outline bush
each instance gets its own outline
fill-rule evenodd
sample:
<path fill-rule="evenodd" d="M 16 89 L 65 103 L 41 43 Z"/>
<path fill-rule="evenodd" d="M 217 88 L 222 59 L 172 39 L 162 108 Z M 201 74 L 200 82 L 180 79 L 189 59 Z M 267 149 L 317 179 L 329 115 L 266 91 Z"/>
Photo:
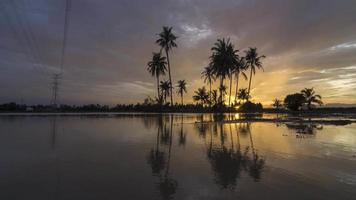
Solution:
<path fill-rule="evenodd" d="M 291 94 L 286 96 L 284 100 L 284 103 L 286 107 L 290 110 L 296 111 L 300 110 L 303 105 L 305 102 L 305 97 L 300 93 L 294 93 L 296 94 Z"/>
<path fill-rule="evenodd" d="M 238 111 L 243 112 L 261 112 L 263 111 L 263 107 L 261 103 L 256 103 L 256 104 L 249 101 L 248 101 L 244 103 L 238 108 Z"/>

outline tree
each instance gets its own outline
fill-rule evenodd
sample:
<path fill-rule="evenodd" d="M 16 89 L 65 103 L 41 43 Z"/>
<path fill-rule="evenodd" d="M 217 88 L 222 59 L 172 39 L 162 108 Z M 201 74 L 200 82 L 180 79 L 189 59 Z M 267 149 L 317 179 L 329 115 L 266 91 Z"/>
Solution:
<path fill-rule="evenodd" d="M 187 84 L 185 80 L 179 80 L 177 83 L 177 88 L 178 88 L 177 92 L 181 97 L 181 103 L 183 106 L 183 94 L 186 93 L 187 93 L 186 84 Z"/>
<path fill-rule="evenodd" d="M 256 67 L 257 69 L 261 69 L 263 70 L 262 64 L 261 59 L 266 57 L 263 55 L 258 57 L 257 48 L 252 48 L 250 47 L 248 51 L 245 51 L 246 55 L 245 57 L 246 59 L 247 68 L 250 68 L 250 77 L 249 82 L 248 93 L 250 96 L 250 92 L 252 77 L 252 72 L 254 75 L 256 71 Z"/>
<path fill-rule="evenodd" d="M 171 87 L 172 89 L 170 82 L 168 81 L 161 81 L 160 84 L 161 93 L 162 93 L 161 95 L 165 103 L 167 103 L 167 102 L 166 98 L 171 95 L 170 93 Z"/>
<path fill-rule="evenodd" d="M 206 67 L 205 67 L 202 73 L 202 77 L 204 78 L 204 83 L 206 83 L 206 81 L 209 85 L 209 106 L 211 106 L 212 101 L 211 97 L 212 93 L 211 87 L 212 83 L 215 79 L 215 77 L 213 73 L 213 69 L 211 65 L 210 65 Z"/>
<path fill-rule="evenodd" d="M 284 100 L 284 103 L 287 108 L 291 110 L 296 111 L 300 110 L 300 109 L 305 102 L 305 98 L 303 94 L 299 93 L 295 93 L 293 94 L 287 95 Z"/>
<path fill-rule="evenodd" d="M 205 87 L 201 87 L 203 88 L 198 88 L 198 90 L 194 92 L 196 94 L 193 96 L 193 100 L 199 102 L 200 102 L 201 105 L 203 105 L 209 101 L 208 99 L 209 97 L 209 95 L 208 95 Z"/>
<path fill-rule="evenodd" d="M 245 80 L 247 80 L 247 76 L 244 71 L 245 69 L 246 71 L 246 59 L 243 57 L 239 59 L 233 70 L 234 75 L 235 73 L 236 84 L 235 97 L 235 101 L 237 101 L 238 97 L 238 89 L 239 79 L 239 75 L 242 74 L 242 76 L 243 76 Z"/>
<path fill-rule="evenodd" d="M 224 96 L 228 93 L 226 91 L 227 87 L 225 85 L 221 85 L 219 88 L 220 93 L 219 102 L 217 102 L 221 105 L 225 104 L 224 103 Z"/>
<path fill-rule="evenodd" d="M 313 109 L 312 108 L 313 103 L 315 103 L 319 105 L 321 105 L 324 103 L 321 100 L 321 96 L 316 94 L 315 93 L 314 89 L 312 88 L 306 88 L 302 90 L 301 93 L 304 97 L 305 99 L 305 103 L 306 103 L 309 110 Z"/>
<path fill-rule="evenodd" d="M 161 54 L 162 53 L 153 53 L 152 60 L 147 63 L 148 67 L 147 69 L 151 75 L 156 77 L 157 81 L 157 94 L 158 100 L 160 97 L 159 80 L 159 76 L 161 75 L 165 75 L 166 70 L 166 57 L 162 57 Z"/>
<path fill-rule="evenodd" d="M 171 70 L 169 56 L 169 51 L 170 51 L 174 48 L 172 47 L 177 47 L 177 45 L 174 41 L 178 38 L 172 33 L 172 27 L 170 27 L 164 26 L 162 32 L 157 35 L 159 35 L 159 39 L 155 42 L 161 47 L 161 50 L 164 49 L 166 54 L 168 67 L 169 77 L 169 81 L 172 86 Z M 171 95 L 171 104 L 173 107 L 173 95 Z M 172 92 L 172 88 L 170 88 L 170 93 L 173 94 Z"/>
<path fill-rule="evenodd" d="M 233 45 L 231 43 L 229 44 L 228 45 L 228 53 L 227 51 L 228 57 L 228 74 L 230 82 L 229 87 L 229 101 L 228 105 L 231 106 L 231 101 L 232 83 L 234 71 L 235 70 L 237 65 L 239 65 L 239 60 L 240 62 L 239 56 L 237 54 L 238 50 L 235 50 Z"/>
<path fill-rule="evenodd" d="M 210 101 L 209 104 L 212 105 L 210 104 L 217 105 L 219 101 L 218 94 L 217 90 L 212 90 L 210 96 L 211 96 L 211 100 L 208 101 Z"/>
<path fill-rule="evenodd" d="M 282 101 L 276 98 L 273 103 L 272 106 L 277 109 L 280 109 L 282 106 Z"/>
<path fill-rule="evenodd" d="M 250 96 L 249 95 L 247 91 L 247 88 L 241 88 L 243 89 L 239 89 L 237 96 L 237 97 L 240 101 L 244 101 L 243 102 L 248 100 Z"/>
<path fill-rule="evenodd" d="M 229 39 L 225 40 L 224 38 L 222 39 L 223 40 L 219 39 L 217 41 L 211 49 L 212 53 L 210 57 L 210 66 L 212 67 L 213 73 L 216 77 L 220 79 L 220 85 L 219 89 L 222 89 L 224 84 L 224 79 L 229 76 L 231 82 L 231 79 L 231 73 L 233 68 L 237 61 L 238 57 L 237 53 L 238 51 L 234 49 L 234 47 L 231 43 Z M 223 100 L 223 92 L 224 91 L 220 90 L 220 101 L 222 104 Z M 231 87 L 230 88 L 230 95 L 231 97 Z M 229 101 L 232 99 L 230 97 Z"/>

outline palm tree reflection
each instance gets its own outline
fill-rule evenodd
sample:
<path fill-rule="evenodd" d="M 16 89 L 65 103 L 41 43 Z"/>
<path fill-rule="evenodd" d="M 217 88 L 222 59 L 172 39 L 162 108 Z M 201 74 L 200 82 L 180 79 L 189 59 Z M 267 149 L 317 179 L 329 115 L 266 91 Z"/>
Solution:
<path fill-rule="evenodd" d="M 219 132 L 220 144 L 218 145 L 214 143 L 214 138 L 218 137 L 212 132 L 210 132 L 210 143 L 207 148 L 206 154 L 215 176 L 214 181 L 223 189 L 234 189 L 236 186 L 241 173 L 244 171 L 255 181 L 259 181 L 265 164 L 265 160 L 258 154 L 254 146 L 253 142 L 253 138 L 251 133 L 249 124 L 235 124 L 236 137 L 235 138 L 233 132 L 232 124 L 227 124 L 219 123 Z M 240 137 L 240 133 L 242 133 L 250 135 L 250 145 L 243 150 L 241 150 Z M 230 135 L 229 142 L 228 141 L 227 135 Z M 211 125 L 214 127 L 218 123 L 216 123 Z M 251 148 L 251 156 L 248 156 Z M 230 145 L 226 144 L 230 142 Z"/>
<path fill-rule="evenodd" d="M 178 142 L 180 146 L 185 146 L 186 142 L 186 133 L 184 132 L 183 125 L 183 113 L 181 116 L 180 128 L 179 135 L 179 140 Z"/>
<path fill-rule="evenodd" d="M 153 148 L 151 150 L 148 157 L 148 162 L 151 167 L 153 175 L 159 177 L 158 185 L 158 189 L 163 200 L 164 199 L 172 199 L 175 193 L 178 186 L 178 182 L 171 177 L 170 176 L 170 163 L 172 150 L 173 130 L 173 116 L 171 116 L 169 122 L 170 127 L 168 129 L 166 121 L 161 118 L 163 117 L 158 117 L 158 128 L 156 142 L 156 146 Z M 165 146 L 163 150 L 159 149 L 162 142 Z M 168 144 L 168 150 L 166 149 Z M 182 133 L 182 128 L 181 131 Z"/>
<path fill-rule="evenodd" d="M 259 155 L 258 151 L 255 146 L 250 123 L 226 123 L 222 120 L 225 116 L 214 116 L 215 120 L 212 122 L 204 122 L 202 119 L 194 125 L 195 130 L 201 139 L 205 141 L 207 159 L 210 165 L 214 175 L 214 182 L 222 189 L 229 189 L 233 190 L 238 184 L 240 177 L 245 174 L 257 182 L 261 180 L 265 165 L 265 161 L 263 157 Z M 161 116 L 157 121 L 158 125 L 155 145 L 150 151 L 148 157 L 148 162 L 151 167 L 153 175 L 158 178 L 157 188 L 162 199 L 172 199 L 177 191 L 178 183 L 172 176 L 170 167 L 173 150 L 172 142 L 173 138 L 173 115 L 168 119 Z M 179 146 L 185 145 L 187 137 L 183 127 L 184 118 L 182 114 L 180 118 L 180 124 L 177 120 L 179 126 L 177 130 L 179 134 L 177 136 Z M 240 141 L 240 136 L 245 136 L 247 140 Z M 249 143 L 246 144 L 242 143 L 245 141 Z"/>
<path fill-rule="evenodd" d="M 159 125 L 157 129 L 156 146 L 152 148 L 149 154 L 148 159 L 148 163 L 150 164 L 152 171 L 153 174 L 155 175 L 159 175 L 164 168 L 165 166 L 166 161 L 165 158 L 165 152 L 160 150 L 160 133 L 162 129 L 161 127 L 162 125 L 162 116 L 159 116 L 158 118 L 158 122 L 157 124 Z"/>
<path fill-rule="evenodd" d="M 315 135 L 318 130 L 322 130 L 324 126 L 310 123 L 286 123 L 286 125 L 288 129 L 293 130 L 298 134 L 311 135 Z"/>

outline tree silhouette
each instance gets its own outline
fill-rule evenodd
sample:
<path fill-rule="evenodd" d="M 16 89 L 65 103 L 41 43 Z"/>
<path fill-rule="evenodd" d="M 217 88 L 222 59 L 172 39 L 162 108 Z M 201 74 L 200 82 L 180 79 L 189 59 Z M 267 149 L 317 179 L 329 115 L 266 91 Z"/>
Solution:
<path fill-rule="evenodd" d="M 250 46 L 249 50 L 245 51 L 246 55 L 245 56 L 247 67 L 248 68 L 250 68 L 250 76 L 248 89 L 248 93 L 250 96 L 250 92 L 252 77 L 252 75 L 255 74 L 256 70 L 257 67 L 257 69 L 261 69 L 263 70 L 262 64 L 261 59 L 266 57 L 264 55 L 260 56 L 259 56 L 257 52 L 257 48 L 251 48 Z"/>
<path fill-rule="evenodd" d="M 170 65 L 169 55 L 169 51 L 173 51 L 171 50 L 175 47 L 177 47 L 177 45 L 174 41 L 178 38 L 172 33 L 172 27 L 170 27 L 164 26 L 162 32 L 158 34 L 159 37 L 160 38 L 156 40 L 156 44 L 158 44 L 161 48 L 161 50 L 164 49 L 166 54 L 168 67 L 169 77 L 169 81 L 172 86 L 171 68 Z M 171 104 L 173 107 L 173 95 L 171 95 Z M 173 94 L 172 92 L 172 88 L 170 88 L 170 93 Z"/>
<path fill-rule="evenodd" d="M 302 107 L 305 102 L 305 98 L 303 94 L 299 93 L 295 93 L 293 94 L 287 95 L 284 100 L 284 103 L 287 108 L 294 111 L 298 111 Z"/>
<path fill-rule="evenodd" d="M 200 102 L 201 105 L 203 105 L 208 102 L 208 99 L 209 97 L 205 88 L 206 87 L 201 87 L 203 88 L 198 88 L 198 90 L 193 92 L 196 94 L 193 96 L 193 100 L 199 102 Z"/>
<path fill-rule="evenodd" d="M 239 90 L 237 96 L 237 97 L 240 101 L 244 101 L 243 102 L 248 100 L 249 99 L 249 95 L 247 91 L 247 88 L 243 88 Z"/>
<path fill-rule="evenodd" d="M 237 101 L 238 97 L 238 92 L 239 78 L 240 74 L 245 78 L 243 79 L 247 80 L 247 76 L 244 71 L 245 69 L 246 71 L 246 59 L 243 57 L 239 59 L 233 70 L 234 75 L 235 73 L 236 84 L 235 97 L 235 101 L 236 101 Z M 236 103 L 237 103 L 237 102 L 234 102 Z"/>
<path fill-rule="evenodd" d="M 162 93 L 161 95 L 165 103 L 167 103 L 166 97 L 167 98 L 169 96 L 171 96 L 170 92 L 171 88 L 170 82 L 168 81 L 161 81 L 160 84 L 160 88 Z"/>
<path fill-rule="evenodd" d="M 212 83 L 215 79 L 214 72 L 213 74 L 213 69 L 211 65 L 207 66 L 206 66 L 203 71 L 202 74 L 203 80 L 204 78 L 204 83 L 208 83 L 209 85 L 209 105 L 211 108 L 212 100 L 212 92 L 211 87 Z"/>
<path fill-rule="evenodd" d="M 221 90 L 223 85 L 224 85 L 224 79 L 227 77 L 231 78 L 230 79 L 230 87 L 231 85 L 232 71 L 237 62 L 238 57 L 237 53 L 238 51 L 234 49 L 234 47 L 228 38 L 226 41 L 224 37 L 223 39 L 218 39 L 217 41 L 211 49 L 212 53 L 210 57 L 210 65 L 212 68 L 213 72 L 216 77 L 220 79 L 220 102 L 222 105 L 223 101 L 223 91 Z M 230 97 L 231 95 L 231 86 L 230 88 Z M 231 98 L 229 98 L 230 102 Z"/>
<path fill-rule="evenodd" d="M 160 92 L 159 79 L 160 75 L 165 75 L 166 70 L 166 57 L 162 57 L 161 54 L 162 53 L 153 53 L 152 60 L 147 63 L 148 67 L 147 69 L 152 76 L 156 77 L 157 81 L 157 97 L 159 100 L 160 96 Z"/>
<path fill-rule="evenodd" d="M 183 94 L 187 92 L 186 85 L 187 84 L 185 80 L 179 80 L 177 83 L 177 92 L 181 97 L 181 105 L 183 105 Z"/>
<path fill-rule="evenodd" d="M 272 105 L 274 108 L 279 109 L 282 107 L 282 101 L 276 98 L 275 100 L 274 98 L 274 101 Z"/>
<path fill-rule="evenodd" d="M 313 109 L 312 108 L 313 103 L 315 103 L 319 105 L 321 105 L 324 103 L 321 100 L 321 96 L 316 94 L 315 93 L 314 89 L 312 88 L 306 88 L 302 90 L 301 93 L 304 97 L 305 99 L 305 103 L 306 103 L 309 110 Z"/>

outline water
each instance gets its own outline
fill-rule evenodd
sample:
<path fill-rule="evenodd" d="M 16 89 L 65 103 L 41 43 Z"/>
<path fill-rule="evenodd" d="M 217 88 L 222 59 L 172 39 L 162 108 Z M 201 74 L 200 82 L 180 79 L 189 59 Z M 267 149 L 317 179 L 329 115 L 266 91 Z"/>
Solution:
<path fill-rule="evenodd" d="M 328 199 L 356 199 L 356 123 L 347 126 L 291 124 L 278 124 L 267 122 L 237 123 L 223 123 L 209 115 L 190 114 L 162 115 L 127 115 L 113 116 L 0 116 L 0 199 L 32 199 L 36 200 L 67 199 L 183 199 Z M 205 123 L 194 123 L 201 120 L 213 122 Z"/>

